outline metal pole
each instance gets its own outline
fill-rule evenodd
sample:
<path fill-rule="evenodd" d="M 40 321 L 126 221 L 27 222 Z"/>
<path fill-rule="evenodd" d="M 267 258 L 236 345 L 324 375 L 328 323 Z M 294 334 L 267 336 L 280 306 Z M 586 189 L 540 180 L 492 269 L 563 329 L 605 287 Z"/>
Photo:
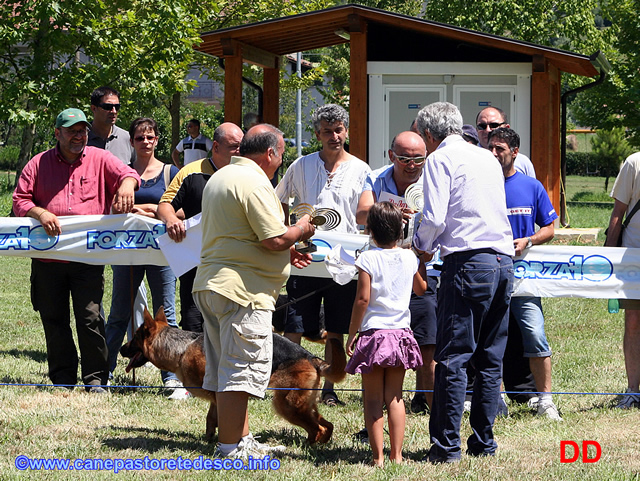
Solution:
<path fill-rule="evenodd" d="M 302 123 L 301 119 L 302 115 L 301 94 L 301 90 L 302 89 L 298 88 L 296 94 L 296 139 L 297 155 L 299 158 L 302 154 Z M 297 76 L 300 80 L 301 76 L 301 67 L 302 53 L 298 51 L 297 55 L 296 70 Z"/>

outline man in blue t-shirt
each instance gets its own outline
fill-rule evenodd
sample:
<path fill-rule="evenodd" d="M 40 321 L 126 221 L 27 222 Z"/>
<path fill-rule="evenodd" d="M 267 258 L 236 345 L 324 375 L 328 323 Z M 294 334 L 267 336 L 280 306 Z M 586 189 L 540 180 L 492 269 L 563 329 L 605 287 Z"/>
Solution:
<path fill-rule="evenodd" d="M 516 171 L 514 162 L 519 150 L 520 140 L 519 135 L 511 128 L 498 128 L 490 133 L 488 148 L 500 162 L 505 179 L 505 189 L 508 217 L 511 224 L 516 256 L 522 255 L 524 251 L 534 245 L 546 243 L 554 237 L 554 220 L 558 217 L 544 188 L 538 180 Z M 511 312 L 517 321 L 521 330 L 524 348 L 524 356 L 529 358 L 530 367 L 534 377 L 536 388 L 540 394 L 536 413 L 553 420 L 562 420 L 551 396 L 551 352 L 544 330 L 544 319 L 540 298 L 529 296 L 512 296 L 510 306 Z M 540 228 L 536 233 L 536 223 Z"/>

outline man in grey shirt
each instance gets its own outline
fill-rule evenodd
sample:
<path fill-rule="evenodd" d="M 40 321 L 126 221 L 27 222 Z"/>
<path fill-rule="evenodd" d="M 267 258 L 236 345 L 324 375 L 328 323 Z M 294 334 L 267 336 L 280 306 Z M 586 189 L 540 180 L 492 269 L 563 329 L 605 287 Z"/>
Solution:
<path fill-rule="evenodd" d="M 91 109 L 94 118 L 89 131 L 87 145 L 103 149 L 112 153 L 126 165 L 130 165 L 135 159 L 135 152 L 131 143 L 129 133 L 115 125 L 120 107 L 119 91 L 107 86 L 103 86 L 94 90 L 91 95 Z M 134 319 L 134 330 L 144 323 L 144 308 L 148 307 L 145 283 L 141 283 L 135 300 Z M 130 326 L 128 330 L 128 336 L 130 340 L 133 333 Z"/>
<path fill-rule="evenodd" d="M 127 131 L 115 125 L 120 107 L 119 92 L 111 87 L 103 86 L 94 90 L 91 95 L 91 110 L 93 114 L 93 119 L 87 145 L 97 147 L 111 152 L 128 166 L 135 158 L 135 152 L 131 144 L 129 135 Z"/>

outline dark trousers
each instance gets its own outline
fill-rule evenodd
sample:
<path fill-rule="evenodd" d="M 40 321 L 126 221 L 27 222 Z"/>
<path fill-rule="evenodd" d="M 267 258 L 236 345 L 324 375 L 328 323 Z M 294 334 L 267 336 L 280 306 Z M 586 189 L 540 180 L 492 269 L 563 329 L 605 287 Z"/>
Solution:
<path fill-rule="evenodd" d="M 33 308 L 40 313 L 45 335 L 50 379 L 55 384 L 66 384 L 75 385 L 77 381 L 78 355 L 72 334 L 70 315 L 69 295 L 71 296 L 80 353 L 81 373 L 83 384 L 106 385 L 108 377 L 107 347 L 105 337 L 105 322 L 100 312 L 104 286 L 104 266 L 72 262 L 44 262 L 34 259 L 32 263 L 31 280 L 31 297 Z"/>
<path fill-rule="evenodd" d="M 430 433 L 433 444 L 430 453 L 430 459 L 440 461 L 460 459 L 461 453 L 460 428 L 467 381 L 466 368 L 471 363 L 476 367 L 476 377 L 473 387 L 470 421 L 473 433 L 467 441 L 468 452 L 472 455 L 493 454 L 497 448 L 492 429 L 497 411 L 501 380 L 502 360 L 507 339 L 508 309 L 513 283 L 513 263 L 510 257 L 484 249 L 452 254 L 445 257 L 438 294 L 437 321 L 435 388 L 432 411 L 430 418 Z"/>
<path fill-rule="evenodd" d="M 180 281 L 179 291 L 180 295 L 181 308 L 180 312 L 181 316 L 180 326 L 183 330 L 201 333 L 203 332 L 203 324 L 204 320 L 202 315 L 198 309 L 193 298 L 192 293 L 193 284 L 196 276 L 197 268 L 194 268 L 179 277 Z"/>

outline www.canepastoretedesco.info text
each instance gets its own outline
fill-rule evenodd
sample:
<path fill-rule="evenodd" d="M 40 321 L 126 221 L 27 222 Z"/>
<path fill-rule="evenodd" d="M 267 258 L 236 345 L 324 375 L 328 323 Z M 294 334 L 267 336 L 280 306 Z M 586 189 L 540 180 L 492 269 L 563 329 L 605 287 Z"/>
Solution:
<path fill-rule="evenodd" d="M 165 470 L 192 470 L 237 471 L 250 470 L 259 471 L 278 470 L 281 464 L 279 460 L 266 456 L 262 458 L 254 458 L 250 455 L 247 460 L 237 459 L 223 459 L 215 458 L 211 459 L 200 456 L 194 459 L 185 459 L 181 457 L 156 459 L 146 456 L 141 459 L 78 459 L 50 458 L 31 458 L 24 455 L 20 455 L 15 458 L 15 467 L 22 471 L 30 470 L 85 471 L 112 471 L 116 474 L 120 471 Z"/>

